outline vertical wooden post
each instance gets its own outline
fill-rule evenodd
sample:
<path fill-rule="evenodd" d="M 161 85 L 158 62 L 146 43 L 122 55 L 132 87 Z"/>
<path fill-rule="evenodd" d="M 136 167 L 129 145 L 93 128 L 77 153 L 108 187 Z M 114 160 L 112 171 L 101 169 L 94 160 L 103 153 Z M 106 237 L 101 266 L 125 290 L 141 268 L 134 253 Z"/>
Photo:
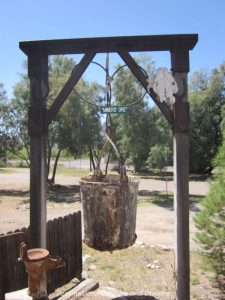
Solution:
<path fill-rule="evenodd" d="M 47 176 L 46 155 L 47 125 L 46 120 L 46 98 L 48 94 L 48 56 L 42 53 L 32 53 L 28 57 L 28 73 L 30 80 L 30 105 L 28 115 L 28 127 L 30 138 L 30 243 L 30 247 L 35 248 L 37 247 L 46 248 L 46 174 Z"/>
<path fill-rule="evenodd" d="M 189 52 L 185 49 L 175 49 L 171 53 L 172 70 L 179 89 L 173 109 L 174 109 L 174 126 L 173 130 L 174 150 L 174 181 L 175 187 L 174 200 L 175 222 L 175 260 L 176 282 L 176 300 L 190 300 L 190 269 L 189 246 L 189 136 L 188 132 L 189 122 L 189 112 L 187 86 L 187 72 L 189 72 Z"/>

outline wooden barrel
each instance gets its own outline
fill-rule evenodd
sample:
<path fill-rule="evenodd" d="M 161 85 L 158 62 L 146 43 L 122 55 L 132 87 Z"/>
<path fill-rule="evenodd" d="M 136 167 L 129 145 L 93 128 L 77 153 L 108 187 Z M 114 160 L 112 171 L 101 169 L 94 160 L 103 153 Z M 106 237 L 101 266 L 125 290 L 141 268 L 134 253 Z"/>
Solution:
<path fill-rule="evenodd" d="M 83 210 L 84 236 L 84 241 L 88 246 L 98 250 L 104 251 L 105 250 L 109 251 L 126 248 L 134 243 L 136 239 L 136 232 L 135 234 L 136 224 L 137 196 L 138 193 L 139 179 L 131 176 L 128 177 L 128 183 L 121 184 L 119 175 L 109 174 L 104 179 L 102 182 L 94 182 L 91 176 L 80 178 L 81 194 L 81 198 Z"/>

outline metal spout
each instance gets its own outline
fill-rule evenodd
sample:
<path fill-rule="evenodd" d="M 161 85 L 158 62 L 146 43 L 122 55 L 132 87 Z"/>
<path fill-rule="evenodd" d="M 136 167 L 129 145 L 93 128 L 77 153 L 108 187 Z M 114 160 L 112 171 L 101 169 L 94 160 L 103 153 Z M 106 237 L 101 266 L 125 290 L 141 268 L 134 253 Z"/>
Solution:
<path fill-rule="evenodd" d="M 20 248 L 20 261 L 24 261 L 26 270 L 28 274 L 28 295 L 33 297 L 35 299 L 48 299 L 46 288 L 46 271 L 52 269 L 60 268 L 61 267 L 65 267 L 65 263 L 60 256 L 50 256 L 48 250 L 40 248 L 38 248 L 27 250 L 27 246 L 25 243 L 21 243 Z"/>

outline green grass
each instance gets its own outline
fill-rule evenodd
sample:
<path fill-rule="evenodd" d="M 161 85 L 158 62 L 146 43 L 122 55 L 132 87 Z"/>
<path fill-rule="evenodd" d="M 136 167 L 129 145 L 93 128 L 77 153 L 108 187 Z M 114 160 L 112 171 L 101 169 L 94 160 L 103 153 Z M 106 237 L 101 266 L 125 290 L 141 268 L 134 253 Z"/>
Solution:
<path fill-rule="evenodd" d="M 70 169 L 64 168 L 59 166 L 57 169 L 56 177 L 57 175 L 66 176 L 73 176 L 78 177 L 87 175 L 90 171 L 87 169 Z"/>
<path fill-rule="evenodd" d="M 144 199 L 139 199 L 137 203 L 138 206 L 148 206 L 153 204 L 152 198 L 146 198 Z"/>
<path fill-rule="evenodd" d="M 191 285 L 196 286 L 194 285 L 199 285 L 200 283 L 199 277 L 195 275 L 192 275 L 190 278 Z"/>
<path fill-rule="evenodd" d="M 4 169 L 5 168 L 0 168 L 0 174 L 11 174 L 16 173 L 14 170 Z"/>

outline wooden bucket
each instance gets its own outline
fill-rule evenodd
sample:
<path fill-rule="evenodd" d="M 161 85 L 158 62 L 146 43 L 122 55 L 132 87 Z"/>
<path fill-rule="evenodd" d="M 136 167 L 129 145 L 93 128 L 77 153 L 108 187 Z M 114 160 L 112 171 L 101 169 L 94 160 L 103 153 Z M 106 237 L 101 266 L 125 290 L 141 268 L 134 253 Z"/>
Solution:
<path fill-rule="evenodd" d="M 91 176 L 80 178 L 81 194 L 81 198 L 83 210 L 84 236 L 84 241 L 88 246 L 101 251 L 107 250 L 109 251 L 126 248 L 134 244 L 136 237 L 135 231 L 136 227 L 137 193 L 138 194 L 139 179 L 129 176 L 128 179 L 128 183 L 120 184 L 120 175 L 108 174 L 102 182 L 94 182 Z"/>

